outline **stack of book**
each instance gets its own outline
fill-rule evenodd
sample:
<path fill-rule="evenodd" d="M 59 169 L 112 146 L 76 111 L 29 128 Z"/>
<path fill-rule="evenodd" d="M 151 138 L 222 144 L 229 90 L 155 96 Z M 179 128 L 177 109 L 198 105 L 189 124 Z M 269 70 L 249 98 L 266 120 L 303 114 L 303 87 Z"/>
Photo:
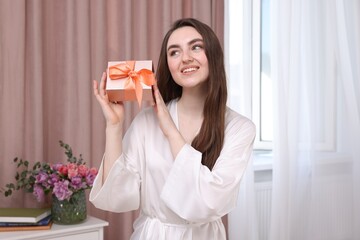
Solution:
<path fill-rule="evenodd" d="M 18 231 L 37 230 L 41 230 L 50 229 L 52 225 L 51 212 L 51 208 L 0 208 L 0 232 L 9 231 Z"/>

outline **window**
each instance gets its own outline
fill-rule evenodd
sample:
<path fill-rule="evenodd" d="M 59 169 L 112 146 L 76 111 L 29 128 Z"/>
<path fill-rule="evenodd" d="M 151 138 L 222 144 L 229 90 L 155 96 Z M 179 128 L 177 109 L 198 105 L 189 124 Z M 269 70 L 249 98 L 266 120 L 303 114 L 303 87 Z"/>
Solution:
<path fill-rule="evenodd" d="M 235 110 L 253 120 L 257 128 L 257 134 L 254 146 L 254 149 L 260 149 L 271 150 L 273 137 L 272 94 L 270 54 L 270 0 L 246 0 L 242 1 L 232 0 L 225 1 L 225 16 L 229 16 L 225 21 L 225 51 L 227 63 L 229 79 L 229 105 Z"/>
<path fill-rule="evenodd" d="M 271 0 L 225 0 L 225 7 L 225 47 L 225 57 L 229 82 L 229 106 L 240 113 L 252 119 L 258 128 L 254 146 L 254 150 L 272 150 L 273 132 L 273 104 L 270 53 L 270 35 L 271 31 L 270 14 Z M 336 59 L 334 53 L 327 50 L 333 48 L 334 41 L 332 37 L 331 27 L 327 28 L 320 28 L 326 25 L 320 21 L 327 21 L 324 15 L 318 22 L 314 22 L 314 29 L 322 29 L 321 34 L 328 36 L 314 41 L 312 46 L 316 49 L 317 55 L 326 57 L 315 59 L 316 67 L 321 77 L 313 76 L 317 79 L 313 89 L 316 93 L 312 106 L 313 116 L 318 120 L 310 137 L 314 137 L 316 151 L 331 152 L 336 149 L 336 111 L 337 104 Z M 302 136 L 304 141 L 299 146 L 306 148 L 309 136 Z M 309 30 L 305 30 L 303 34 L 309 34 Z"/>
<path fill-rule="evenodd" d="M 270 8 L 271 0 L 252 0 L 252 31 L 252 90 L 252 118 L 257 127 L 257 135 L 254 146 L 256 150 L 272 150 L 273 134 L 273 104 L 271 70 L 271 66 L 270 47 L 271 43 L 270 38 Z M 335 151 L 335 134 L 336 130 L 335 123 L 335 105 L 336 94 L 335 87 L 336 83 L 333 72 L 322 71 L 325 72 L 324 77 L 317 78 L 317 84 L 322 87 L 313 88 L 317 93 L 313 104 L 317 110 L 315 112 L 317 119 L 322 119 L 315 128 L 316 144 L 316 150 L 321 151 Z M 321 61 L 317 62 L 317 67 L 323 69 L 332 68 L 334 57 L 325 49 L 332 49 L 327 45 L 332 43 L 318 42 L 313 42 L 318 52 L 322 51 L 322 55 L 326 56 L 326 61 Z M 306 147 L 306 140 L 300 147 Z"/>
<path fill-rule="evenodd" d="M 252 53 L 252 64 L 253 74 L 252 78 L 253 82 L 252 94 L 252 106 L 253 120 L 257 126 L 257 136 L 255 142 L 255 149 L 272 149 L 273 131 L 273 111 L 272 90 L 271 73 L 270 50 L 270 0 L 253 0 L 252 11 L 252 34 L 253 38 Z"/>

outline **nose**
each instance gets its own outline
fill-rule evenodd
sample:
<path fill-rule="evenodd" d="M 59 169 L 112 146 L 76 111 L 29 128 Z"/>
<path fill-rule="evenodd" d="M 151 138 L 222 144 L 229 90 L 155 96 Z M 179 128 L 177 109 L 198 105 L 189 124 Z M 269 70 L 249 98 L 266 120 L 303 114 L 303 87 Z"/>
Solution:
<path fill-rule="evenodd" d="M 193 58 L 191 55 L 190 51 L 184 51 L 182 57 L 182 61 L 185 63 L 193 62 L 194 59 Z"/>

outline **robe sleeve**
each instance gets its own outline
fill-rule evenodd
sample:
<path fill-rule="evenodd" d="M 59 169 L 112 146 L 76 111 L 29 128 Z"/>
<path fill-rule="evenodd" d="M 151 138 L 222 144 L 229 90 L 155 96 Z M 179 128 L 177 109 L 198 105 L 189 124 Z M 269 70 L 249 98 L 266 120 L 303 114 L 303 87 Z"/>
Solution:
<path fill-rule="evenodd" d="M 162 190 L 161 197 L 162 201 L 173 211 L 181 217 L 191 222 L 198 222 L 211 221 L 219 218 L 230 212 L 236 205 L 239 188 L 241 179 L 244 173 L 249 159 L 251 155 L 255 134 L 255 125 L 249 120 L 245 120 L 241 124 L 236 121 L 231 121 L 225 132 L 225 138 L 223 148 L 211 172 L 208 167 L 201 164 L 202 154 L 187 144 L 181 149 L 176 158 Z"/>
<path fill-rule="evenodd" d="M 124 212 L 133 210 L 138 209 L 140 201 L 140 195 L 139 191 L 140 187 L 140 179 L 136 171 L 129 166 L 126 166 L 124 158 L 124 153 L 116 161 L 112 167 L 103 185 L 102 183 L 103 171 L 103 159 L 99 169 L 97 177 L 96 177 L 92 188 L 89 197 L 90 202 L 97 208 L 108 211 L 115 212 Z"/>
<path fill-rule="evenodd" d="M 141 168 L 141 162 L 144 161 L 144 156 L 140 132 L 143 132 L 140 126 L 146 126 L 144 119 L 143 114 L 139 114 L 134 120 L 127 131 L 123 139 L 123 152 L 119 158 L 115 162 L 111 168 L 107 177 L 104 183 L 102 182 L 103 174 L 103 165 L 104 157 L 101 163 L 98 173 L 90 193 L 89 200 L 96 208 L 113 212 L 125 212 L 138 209 L 140 204 Z"/>

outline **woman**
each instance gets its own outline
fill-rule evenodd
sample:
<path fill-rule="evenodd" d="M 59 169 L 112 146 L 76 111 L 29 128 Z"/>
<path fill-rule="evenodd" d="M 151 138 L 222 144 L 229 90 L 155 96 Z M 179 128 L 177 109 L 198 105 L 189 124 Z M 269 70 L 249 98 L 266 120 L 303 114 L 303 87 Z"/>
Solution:
<path fill-rule="evenodd" d="M 227 91 L 222 48 L 216 36 L 210 27 L 194 19 L 183 19 L 176 21 L 163 40 L 156 76 L 157 82 L 154 87 L 154 108 L 148 107 L 138 114 L 122 139 L 124 116 L 124 108 L 122 104 L 109 102 L 105 90 L 106 75 L 104 72 L 99 87 L 94 80 L 94 93 L 101 106 L 106 119 L 106 142 L 104 158 L 90 195 L 90 201 L 98 208 L 115 212 L 123 212 L 141 208 L 140 215 L 134 224 L 134 232 L 131 239 L 192 239 L 217 240 L 226 239 L 226 233 L 221 218 L 235 207 L 241 178 L 244 173 L 252 148 L 255 132 L 254 124 L 248 119 L 226 107 Z"/>

